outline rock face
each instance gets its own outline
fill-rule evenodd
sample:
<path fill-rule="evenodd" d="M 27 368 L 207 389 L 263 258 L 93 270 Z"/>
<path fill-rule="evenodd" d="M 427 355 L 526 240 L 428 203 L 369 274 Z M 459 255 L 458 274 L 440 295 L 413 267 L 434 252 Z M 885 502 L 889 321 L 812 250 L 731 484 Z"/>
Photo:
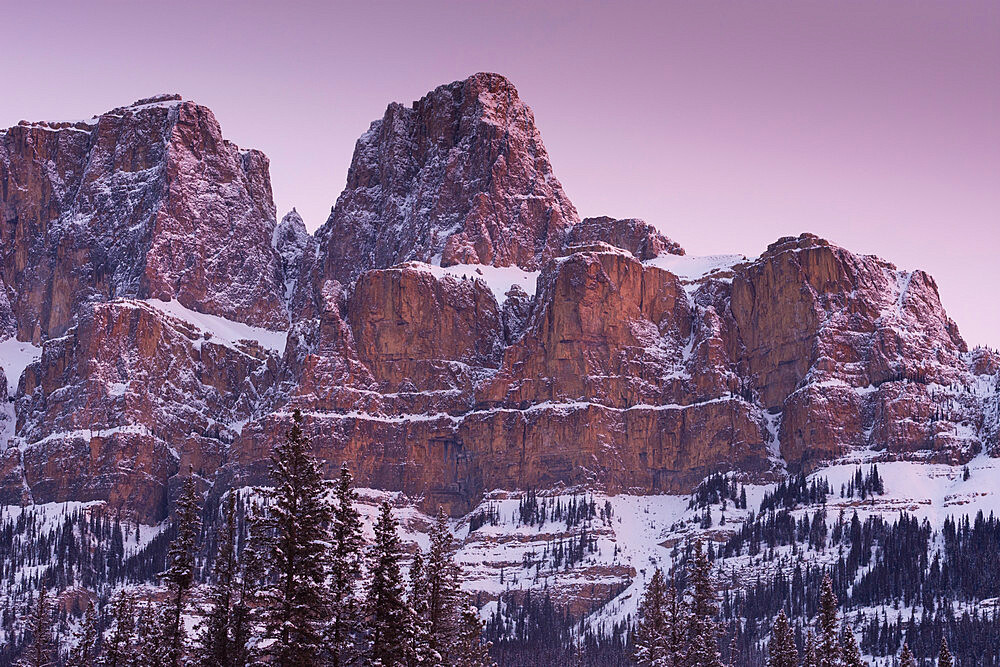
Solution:
<path fill-rule="evenodd" d="M 762 480 L 864 448 L 878 456 L 962 463 L 982 451 L 1000 455 L 1000 357 L 986 349 L 968 351 L 928 275 L 843 249 L 810 235 L 780 239 L 758 258 L 688 258 L 681 247 L 640 219 L 578 218 L 553 174 L 530 112 L 504 77 L 482 74 L 434 90 L 409 109 L 394 103 L 359 141 L 347 182 L 330 219 L 313 238 L 294 210 L 275 225 L 265 157 L 225 143 L 209 110 L 170 97 L 145 101 L 80 124 L 24 124 L 0 133 L 0 181 L 2 185 L 0 341 L 12 335 L 41 344 L 41 358 L 25 370 L 13 402 L 0 417 L 0 501 L 5 502 L 106 499 L 146 519 L 164 516 L 172 476 L 189 465 L 215 489 L 267 481 L 267 455 L 300 409 L 314 449 L 332 475 L 346 461 L 362 485 L 401 491 L 461 513 L 492 489 L 585 485 L 609 492 L 685 492 L 709 473 L 725 469 Z"/>
<path fill-rule="evenodd" d="M 554 175 L 530 109 L 519 99 L 516 89 L 506 78 L 496 74 L 477 74 L 467 79 L 439 87 L 408 108 L 396 103 L 389 105 L 383 118 L 374 122 L 357 143 L 344 192 L 340 195 L 329 221 L 316 233 L 322 249 L 324 277 L 348 284 L 367 268 L 386 268 L 409 259 L 438 264 L 474 263 L 537 269 L 559 246 L 565 232 L 579 217 Z"/>
<path fill-rule="evenodd" d="M 187 308 L 276 329 L 287 326 L 279 260 L 269 243 L 275 219 L 266 157 L 256 151 L 244 151 L 224 140 L 211 110 L 171 95 L 137 102 L 75 125 L 22 123 L 0 134 L 0 273 L 14 296 L 12 304 L 20 339 L 37 342 L 64 334 L 83 304 L 125 297 L 178 299 Z"/>
<path fill-rule="evenodd" d="M 603 241 L 629 251 L 639 260 L 649 260 L 663 253 L 683 255 L 684 251 L 680 245 L 665 236 L 651 224 L 639 219 L 616 219 L 608 217 L 585 218 L 570 229 L 565 242 L 566 247 Z"/>

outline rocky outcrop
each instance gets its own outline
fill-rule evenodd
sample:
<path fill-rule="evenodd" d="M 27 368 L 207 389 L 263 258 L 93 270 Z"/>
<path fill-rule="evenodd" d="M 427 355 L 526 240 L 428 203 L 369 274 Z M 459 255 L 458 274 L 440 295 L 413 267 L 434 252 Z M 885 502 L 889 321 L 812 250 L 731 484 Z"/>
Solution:
<path fill-rule="evenodd" d="M 665 236 L 651 224 L 639 219 L 616 219 L 608 217 L 585 218 L 569 230 L 564 246 L 584 245 L 596 242 L 603 242 L 630 251 L 638 260 L 649 260 L 664 252 L 669 254 L 684 255 L 684 250 L 680 245 Z"/>
<path fill-rule="evenodd" d="M 965 358 L 966 345 L 942 307 L 934 280 L 923 271 L 905 272 L 876 257 L 855 255 L 810 234 L 780 240 L 734 278 L 731 309 L 747 350 L 747 365 L 765 408 L 782 411 L 781 447 L 788 462 L 811 464 L 860 446 L 916 454 L 936 460 L 965 461 L 983 448 L 976 429 L 961 427 L 962 422 L 982 411 L 967 390 L 976 377 Z M 936 419 L 942 399 L 963 404 L 957 419 Z"/>
<path fill-rule="evenodd" d="M 37 342 L 64 334 L 83 305 L 122 297 L 178 299 L 186 307 L 257 325 L 278 328 L 287 327 L 279 260 L 269 243 L 275 220 L 266 157 L 256 151 L 244 151 L 224 140 L 211 110 L 171 95 L 142 100 L 78 124 L 23 123 L 0 133 L 0 278 L 13 292 L 13 311 L 20 339 Z"/>
<path fill-rule="evenodd" d="M 498 74 L 477 74 L 467 79 L 436 88 L 410 107 L 391 103 L 382 119 L 374 122 L 357 144 L 345 187 L 327 223 L 316 233 L 322 249 L 322 276 L 348 284 L 367 269 L 386 268 L 410 259 L 437 264 L 475 263 L 536 269 L 559 248 L 565 232 L 579 217 L 554 176 L 531 111 L 520 99 L 512 83 Z"/>

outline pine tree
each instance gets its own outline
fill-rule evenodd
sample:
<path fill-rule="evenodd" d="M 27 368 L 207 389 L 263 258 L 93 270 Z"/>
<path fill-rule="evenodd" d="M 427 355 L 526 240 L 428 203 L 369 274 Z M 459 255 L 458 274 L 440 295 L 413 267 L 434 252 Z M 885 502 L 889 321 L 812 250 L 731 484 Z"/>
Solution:
<path fill-rule="evenodd" d="M 948 646 L 946 638 L 942 636 L 941 644 L 938 661 L 938 667 L 953 667 L 954 661 Z"/>
<path fill-rule="evenodd" d="M 369 646 L 365 661 L 367 667 L 405 667 L 408 640 L 407 636 L 408 611 L 401 582 L 400 567 L 402 549 L 391 505 L 386 501 L 381 505 L 378 519 L 374 527 L 375 539 L 371 549 L 370 581 L 366 602 L 368 617 L 368 632 Z"/>
<path fill-rule="evenodd" d="M 863 660 L 858 643 L 852 630 L 848 627 L 845 627 L 843 634 L 842 651 L 844 667 L 867 667 L 867 663 Z"/>
<path fill-rule="evenodd" d="M 454 560 L 456 546 L 448 525 L 448 520 L 443 508 L 439 508 L 430 536 L 430 547 L 427 560 L 426 572 L 428 595 L 428 629 L 432 651 L 437 653 L 445 663 L 449 662 L 453 652 L 453 647 L 457 640 L 458 628 L 458 569 Z"/>
<path fill-rule="evenodd" d="M 194 479 L 193 470 L 189 469 L 183 492 L 177 503 L 174 521 L 176 533 L 168 554 L 170 564 L 162 576 L 170 592 L 170 596 L 164 617 L 164 664 L 168 667 L 178 667 L 184 654 L 185 646 L 185 631 L 182 622 L 182 616 L 190 590 L 194 582 L 196 563 L 196 543 L 201 528 L 199 498 Z"/>
<path fill-rule="evenodd" d="M 900 658 L 900 667 L 916 667 L 916 661 L 914 656 L 907 644 L 904 642 Z"/>
<path fill-rule="evenodd" d="M 665 613 L 667 629 L 665 648 L 666 665 L 680 665 L 686 652 L 686 638 L 685 611 L 682 597 L 678 592 L 675 583 L 666 588 L 665 603 Z"/>
<path fill-rule="evenodd" d="M 74 643 L 67 658 L 66 667 L 92 667 L 96 664 L 98 633 L 94 605 L 90 602 L 74 638 Z"/>
<path fill-rule="evenodd" d="M 780 610 L 773 625 L 771 639 L 768 645 L 768 667 L 798 667 L 799 662 L 794 633 L 784 610 Z"/>
<path fill-rule="evenodd" d="M 482 635 L 484 623 L 480 618 L 478 609 L 473 604 L 469 604 L 460 609 L 455 656 L 451 664 L 455 667 L 495 667 L 495 663 L 492 659 L 489 652 L 490 644 L 483 642 Z"/>
<path fill-rule="evenodd" d="M 667 644 L 670 633 L 667 620 L 668 616 L 666 596 L 666 587 L 662 571 L 658 567 L 652 575 L 638 610 L 638 622 L 633 634 L 634 660 L 639 667 L 652 667 L 663 665 L 667 650 Z"/>
<path fill-rule="evenodd" d="M 237 558 L 240 575 L 238 598 L 233 605 L 231 618 L 232 666 L 237 667 L 247 667 L 251 665 L 257 665 L 258 651 L 253 641 L 254 625 L 260 596 L 259 589 L 264 582 L 264 574 L 265 570 L 263 558 L 268 550 L 265 534 L 266 525 L 260 519 L 259 512 L 253 511 L 246 522 L 247 528 Z"/>
<path fill-rule="evenodd" d="M 236 555 L 236 518 L 235 495 L 231 492 L 226 499 L 214 567 L 214 580 L 209 594 L 210 608 L 201 629 L 199 652 L 201 663 L 204 667 L 234 667 L 235 649 L 232 637 L 233 615 L 233 606 L 236 599 L 239 573 Z"/>
<path fill-rule="evenodd" d="M 817 648 L 817 653 L 820 667 L 839 667 L 842 663 L 841 647 L 839 641 L 839 632 L 837 599 L 833 589 L 832 581 L 827 573 L 824 577 L 821 587 L 818 621 L 818 628 L 819 642 Z"/>
<path fill-rule="evenodd" d="M 407 633 L 410 644 L 408 651 L 407 662 L 408 667 L 421 667 L 430 666 L 440 662 L 440 656 L 432 653 L 429 629 L 427 580 L 424 566 L 422 553 L 418 550 L 413 559 L 409 572 L 410 586 L 408 611 L 410 627 Z"/>
<path fill-rule="evenodd" d="M 102 667 L 127 667 L 130 661 L 135 654 L 133 641 L 134 623 L 134 600 L 127 592 L 122 592 L 112 603 L 112 628 L 103 644 L 103 652 L 101 660 Z M 158 665 L 159 651 L 150 651 L 148 646 L 144 644 L 141 648 L 141 653 L 149 659 L 148 665 Z"/>
<path fill-rule="evenodd" d="M 269 648 L 272 659 L 280 665 L 290 667 L 304 667 L 318 663 L 323 641 L 322 634 L 328 606 L 326 547 L 328 543 L 331 509 L 325 497 L 325 486 L 317 460 L 310 453 L 308 439 L 302 434 L 302 414 L 297 409 L 293 414 L 293 423 L 284 441 L 276 445 L 271 455 L 271 476 L 274 486 L 268 523 L 270 563 L 276 574 L 276 582 L 264 592 L 265 622 L 268 635 L 273 641 Z"/>
<path fill-rule="evenodd" d="M 138 612 L 135 623 L 135 633 L 127 638 L 132 642 L 132 647 L 125 646 L 123 667 L 162 667 L 164 655 L 163 628 L 165 624 L 160 619 L 154 609 L 151 601 L 147 598 Z M 130 603 L 129 607 L 134 611 L 136 609 L 134 603 Z M 129 625 L 123 623 L 122 628 Z"/>
<path fill-rule="evenodd" d="M 721 667 L 722 663 L 719 648 L 719 627 L 716 619 L 718 612 L 716 593 L 711 577 L 711 564 L 704 552 L 702 541 L 698 541 L 696 548 L 693 565 L 688 572 L 688 581 L 691 592 L 687 620 L 687 641 L 685 663 L 686 667 Z"/>
<path fill-rule="evenodd" d="M 32 612 L 28 620 L 28 625 L 31 635 L 31 640 L 25 651 L 20 664 L 24 667 L 54 667 L 57 663 L 56 648 L 52 632 L 53 610 L 46 587 L 42 587 Z"/>
<path fill-rule="evenodd" d="M 335 667 L 353 664 L 358 654 L 357 644 L 362 628 L 361 607 L 356 592 L 361 570 L 362 552 L 364 545 L 360 515 L 355 506 L 357 497 L 352 487 L 352 475 L 345 463 L 341 469 L 336 489 L 336 501 L 333 511 L 330 557 L 331 568 L 330 577 L 330 618 L 327 641 L 330 663 Z"/>
<path fill-rule="evenodd" d="M 818 655 L 818 649 L 816 637 L 812 631 L 810 630 L 807 635 L 804 649 L 804 653 L 802 667 L 820 667 L 820 659 Z"/>

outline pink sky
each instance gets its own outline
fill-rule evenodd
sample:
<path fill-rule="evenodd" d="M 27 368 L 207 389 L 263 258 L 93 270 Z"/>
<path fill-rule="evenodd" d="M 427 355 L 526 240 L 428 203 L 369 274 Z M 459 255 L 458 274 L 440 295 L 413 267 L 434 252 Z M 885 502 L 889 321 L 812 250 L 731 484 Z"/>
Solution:
<path fill-rule="evenodd" d="M 1000 104 L 1000 3 L 992 1 L 789 1 L 653 3 L 515 2 L 127 2 L 48 0 L 42 3 L 11 0 L 3 5 L 5 66 L 0 127 L 22 120 L 86 117 L 158 92 L 176 92 L 214 108 L 228 139 L 268 153 L 279 216 L 295 205 L 312 230 L 324 221 L 344 183 L 355 140 L 392 100 L 411 102 L 433 87 L 484 70 L 508 75 L 533 109 L 556 173 L 582 215 L 642 216 L 695 254 L 739 252 L 755 256 L 777 237 L 809 230 L 858 252 L 876 253 L 905 268 L 924 268 L 936 277 L 945 305 L 969 342 L 1000 346 Z"/>

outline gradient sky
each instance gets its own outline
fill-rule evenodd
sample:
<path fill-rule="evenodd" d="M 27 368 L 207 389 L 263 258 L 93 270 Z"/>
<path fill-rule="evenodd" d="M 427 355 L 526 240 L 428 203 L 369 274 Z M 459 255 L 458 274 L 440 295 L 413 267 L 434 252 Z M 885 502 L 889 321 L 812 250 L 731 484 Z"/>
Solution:
<path fill-rule="evenodd" d="M 324 221 L 344 184 L 355 140 L 392 100 L 412 102 L 434 87 L 483 70 L 507 74 L 533 109 L 557 175 L 582 215 L 645 217 L 694 254 L 741 252 L 753 257 L 779 236 L 811 231 L 858 252 L 879 254 L 904 268 L 924 268 L 936 277 L 945 305 L 970 344 L 1000 344 L 1000 2 L 986 1 L 867 0 L 716 2 L 320 2 L 140 2 L 3 0 L 5 62 L 0 127 L 22 120 L 83 118 L 158 92 L 175 92 L 213 108 L 228 139 L 268 153 L 279 216 L 295 205 L 312 230 Z"/>

